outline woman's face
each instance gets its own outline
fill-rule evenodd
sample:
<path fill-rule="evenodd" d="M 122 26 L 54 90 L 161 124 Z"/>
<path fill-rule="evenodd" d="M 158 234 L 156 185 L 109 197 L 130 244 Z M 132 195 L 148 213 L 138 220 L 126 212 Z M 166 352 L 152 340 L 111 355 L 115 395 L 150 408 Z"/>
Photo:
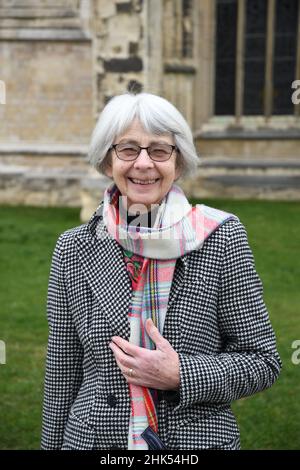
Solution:
<path fill-rule="evenodd" d="M 144 148 L 135 161 L 124 161 L 119 159 L 116 154 L 115 150 L 111 150 L 111 165 L 107 167 L 106 174 L 112 178 L 123 196 L 127 196 L 127 204 L 128 210 L 133 204 L 143 205 L 135 209 L 144 212 L 151 209 L 151 204 L 158 204 L 169 191 L 173 183 L 180 175 L 180 171 L 179 164 L 176 168 L 176 150 L 174 150 L 169 160 L 162 162 L 156 162 L 151 159 Z M 174 145 L 174 140 L 172 136 L 167 134 L 158 135 L 154 134 L 150 134 L 145 131 L 140 122 L 136 119 L 126 131 L 115 139 L 114 144 L 127 143 L 134 143 L 142 147 L 147 147 L 154 143 L 165 143 L 170 145 Z M 139 183 L 138 181 L 142 182 L 146 184 Z"/>

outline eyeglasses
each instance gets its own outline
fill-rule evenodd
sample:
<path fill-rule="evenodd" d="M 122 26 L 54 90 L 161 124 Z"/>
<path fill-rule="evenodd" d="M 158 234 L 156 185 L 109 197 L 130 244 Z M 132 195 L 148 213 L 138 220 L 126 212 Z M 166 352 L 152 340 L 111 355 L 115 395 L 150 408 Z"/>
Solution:
<path fill-rule="evenodd" d="M 152 144 L 148 147 L 142 147 L 138 145 L 126 143 L 112 145 L 109 150 L 114 149 L 118 158 L 124 161 L 132 161 L 136 160 L 140 153 L 142 149 L 145 149 L 152 160 L 158 162 L 164 162 L 169 160 L 175 148 L 177 151 L 177 147 L 172 145 L 166 144 Z"/>

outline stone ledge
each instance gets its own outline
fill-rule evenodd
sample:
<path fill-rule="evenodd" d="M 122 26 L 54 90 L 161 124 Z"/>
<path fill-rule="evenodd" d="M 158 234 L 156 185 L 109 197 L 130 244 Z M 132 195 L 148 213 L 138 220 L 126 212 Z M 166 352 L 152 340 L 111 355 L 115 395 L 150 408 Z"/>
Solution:
<path fill-rule="evenodd" d="M 205 177 L 205 181 L 210 182 L 216 182 L 224 186 L 239 186 L 240 188 L 249 187 L 254 187 L 275 189 L 279 189 L 296 188 L 300 190 L 300 175 L 292 176 L 294 175 L 287 175 L 283 176 L 271 175 L 267 176 L 261 175 L 215 175 Z"/>
<path fill-rule="evenodd" d="M 197 131 L 193 134 L 195 139 L 206 140 L 271 140 L 283 140 L 300 139 L 300 128 L 278 129 L 273 129 L 263 128 L 255 130 L 242 128 L 236 128 L 232 127 L 225 130 L 205 131 Z"/>
<path fill-rule="evenodd" d="M 2 165 L 0 162 L 0 179 L 3 175 L 3 177 L 14 177 L 23 176 L 27 170 L 27 168 L 26 167 L 11 165 Z"/>
<path fill-rule="evenodd" d="M 0 186 L 5 186 L 8 182 L 14 181 L 28 186 L 35 185 L 36 181 L 40 185 L 47 185 L 50 181 L 54 188 L 56 184 L 61 185 L 61 183 L 70 182 L 75 182 L 80 183 L 82 176 L 82 172 L 71 171 L 67 171 L 63 169 L 59 172 L 60 171 L 42 170 L 33 170 L 29 168 L 16 168 L 9 169 L 0 167 Z"/>
<path fill-rule="evenodd" d="M 3 19 L 10 18 L 17 18 L 24 22 L 26 19 L 37 18 L 61 18 L 78 17 L 77 12 L 69 8 L 50 8 L 48 7 L 36 8 L 30 7 L 17 8 L 17 7 L 4 8 L 6 7 L 0 7 L 0 28 Z"/>
<path fill-rule="evenodd" d="M 99 175 L 89 176 L 89 166 L 85 171 L 66 167 L 62 168 L 51 168 L 47 169 L 40 167 L 36 168 L 13 165 L 0 164 L 0 204 L 24 205 L 81 207 L 82 211 L 86 218 L 90 217 L 102 198 L 104 190 L 110 181 L 103 176 Z"/>
<path fill-rule="evenodd" d="M 45 29 L 41 28 L 33 29 L 19 28 L 21 29 L 0 29 L 0 40 L 15 41 L 44 41 L 68 41 L 91 42 L 91 36 L 84 31 L 80 29 Z"/>
<path fill-rule="evenodd" d="M 0 32 L 4 30 L 20 30 L 18 29 L 27 30 L 61 30 L 65 29 L 70 30 L 81 30 L 81 22 L 79 17 L 72 18 L 68 17 L 63 19 L 59 18 L 35 18 L 27 19 L 26 23 L 18 19 L 10 18 L 4 20 L 0 20 Z"/>
<path fill-rule="evenodd" d="M 81 183 L 81 187 L 83 190 L 92 191 L 95 189 L 102 189 L 107 187 L 107 185 L 113 180 L 111 180 L 103 175 L 98 174 L 98 177 L 86 177 L 82 178 Z"/>
<path fill-rule="evenodd" d="M 93 177 L 88 173 L 92 170 L 88 167 L 84 171 L 81 167 L 80 169 L 64 167 L 60 168 L 49 168 L 37 167 L 39 168 L 22 166 L 1 164 L 0 162 L 0 183 L 5 184 L 5 181 L 9 181 L 14 179 L 19 181 L 23 180 L 24 184 L 28 184 L 35 181 L 40 181 L 42 185 L 44 182 L 51 181 L 55 186 L 55 182 L 61 183 L 62 181 L 77 182 L 83 190 L 89 191 L 93 191 L 96 189 L 102 189 L 106 187 L 111 180 L 103 175 L 98 174 L 93 172 Z"/>
<path fill-rule="evenodd" d="M 76 155 L 81 156 L 87 155 L 88 151 L 88 145 L 76 144 L 77 145 L 61 144 L 53 144 L 31 143 L 0 143 L 0 154 L 20 154 L 24 155 L 28 154 L 32 155 L 36 155 L 40 157 L 44 156 L 53 155 L 76 156 Z"/>
<path fill-rule="evenodd" d="M 239 168 L 272 169 L 280 168 L 283 169 L 300 169 L 300 157 L 298 161 L 294 159 L 289 160 L 285 160 L 255 159 L 244 158 L 240 159 L 229 158 L 225 159 L 225 158 L 208 157 L 204 157 L 200 159 L 199 167 L 210 168 L 227 168 L 225 169 Z"/>

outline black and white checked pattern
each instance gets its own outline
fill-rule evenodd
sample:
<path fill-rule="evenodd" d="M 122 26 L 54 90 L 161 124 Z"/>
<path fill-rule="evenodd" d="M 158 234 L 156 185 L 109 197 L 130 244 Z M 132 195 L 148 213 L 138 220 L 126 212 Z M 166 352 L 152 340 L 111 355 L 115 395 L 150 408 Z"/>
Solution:
<path fill-rule="evenodd" d="M 163 334 L 179 354 L 181 383 L 179 393 L 161 392 L 158 412 L 160 436 L 170 450 L 183 449 L 239 449 L 239 430 L 230 407 L 231 402 L 270 387 L 279 375 L 281 362 L 277 352 L 275 339 L 263 298 L 262 284 L 256 272 L 253 258 L 244 226 L 238 220 L 229 220 L 215 231 L 205 242 L 203 247 L 178 259 L 172 284 Z M 126 449 L 130 411 L 129 388 L 115 361 L 113 354 L 108 345 L 113 335 L 119 335 L 128 340 L 130 332 L 127 314 L 131 296 L 131 284 L 125 266 L 121 247 L 108 236 L 101 222 L 101 212 L 97 211 L 88 224 L 69 230 L 60 236 L 54 252 L 49 282 L 47 311 L 49 326 L 49 337 L 46 368 L 42 440 L 42 449 Z"/>

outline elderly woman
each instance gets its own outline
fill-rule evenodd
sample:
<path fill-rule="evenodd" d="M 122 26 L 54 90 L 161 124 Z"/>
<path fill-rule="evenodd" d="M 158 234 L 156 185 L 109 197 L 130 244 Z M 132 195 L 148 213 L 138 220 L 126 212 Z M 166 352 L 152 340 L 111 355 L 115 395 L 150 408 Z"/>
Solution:
<path fill-rule="evenodd" d="M 262 284 L 256 271 L 245 228 L 236 216 L 202 204 L 191 207 L 183 192 L 174 182 L 182 175 L 195 170 L 198 160 L 189 126 L 177 109 L 165 99 L 148 93 L 133 94 L 128 93 L 112 98 L 102 112 L 93 134 L 90 149 L 90 159 L 97 169 L 113 180 L 96 212 L 88 223 L 67 231 L 60 236 L 54 252 L 49 284 L 48 299 L 49 338 L 46 369 L 42 443 L 42 449 L 236 449 L 240 448 L 238 427 L 231 409 L 231 402 L 270 387 L 278 376 L 281 367 L 274 336 L 262 295 Z"/>

